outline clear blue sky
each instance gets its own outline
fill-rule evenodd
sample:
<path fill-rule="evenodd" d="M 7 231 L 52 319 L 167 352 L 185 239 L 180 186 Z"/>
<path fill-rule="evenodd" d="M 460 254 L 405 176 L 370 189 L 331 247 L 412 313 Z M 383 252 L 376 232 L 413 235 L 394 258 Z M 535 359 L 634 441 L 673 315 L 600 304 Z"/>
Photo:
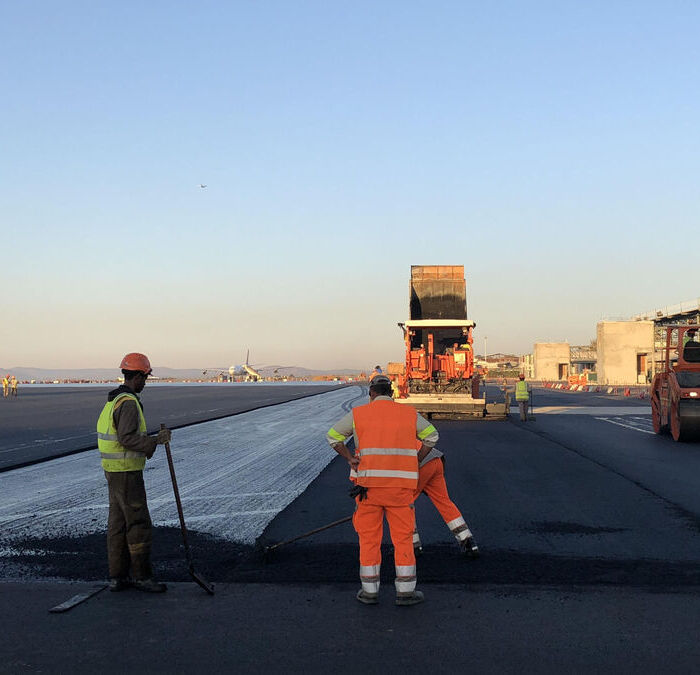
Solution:
<path fill-rule="evenodd" d="M 250 346 L 253 361 L 314 367 L 365 367 L 403 357 L 398 322 L 407 317 L 410 264 L 465 264 L 471 317 L 477 322 L 477 350 L 488 335 L 488 351 L 529 352 L 535 340 L 589 341 L 601 316 L 624 315 L 700 296 L 695 264 L 699 240 L 700 3 L 692 2 L 219 2 L 46 2 L 5 2 L 0 13 L 0 253 L 5 261 L 1 298 L 0 364 L 8 366 L 91 367 L 115 365 L 124 351 L 145 351 L 157 365 L 181 367 L 239 364 Z"/>

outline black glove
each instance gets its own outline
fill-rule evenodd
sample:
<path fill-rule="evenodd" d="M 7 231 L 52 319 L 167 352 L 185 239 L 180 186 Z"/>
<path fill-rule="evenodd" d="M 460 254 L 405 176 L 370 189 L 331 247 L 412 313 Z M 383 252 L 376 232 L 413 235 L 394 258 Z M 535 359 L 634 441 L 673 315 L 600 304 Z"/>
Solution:
<path fill-rule="evenodd" d="M 367 495 L 368 488 L 358 485 L 356 485 L 350 489 L 348 493 L 350 497 L 354 499 L 359 497 L 359 501 L 366 499 Z"/>

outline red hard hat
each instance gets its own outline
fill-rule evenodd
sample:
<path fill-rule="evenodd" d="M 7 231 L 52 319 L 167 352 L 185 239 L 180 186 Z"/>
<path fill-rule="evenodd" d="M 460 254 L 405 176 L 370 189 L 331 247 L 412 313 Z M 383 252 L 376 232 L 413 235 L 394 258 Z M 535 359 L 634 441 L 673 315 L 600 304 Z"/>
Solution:
<path fill-rule="evenodd" d="M 142 372 L 146 375 L 150 375 L 152 372 L 151 365 L 148 357 L 140 353 L 129 353 L 121 360 L 120 369 L 125 370 Z"/>

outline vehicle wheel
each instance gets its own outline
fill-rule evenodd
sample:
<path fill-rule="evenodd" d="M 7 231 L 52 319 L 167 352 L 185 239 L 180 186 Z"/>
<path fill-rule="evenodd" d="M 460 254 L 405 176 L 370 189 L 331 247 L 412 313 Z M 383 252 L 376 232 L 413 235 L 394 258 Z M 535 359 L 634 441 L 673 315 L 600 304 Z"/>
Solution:
<path fill-rule="evenodd" d="M 670 414 L 670 428 L 672 437 L 674 441 L 679 441 L 683 440 L 682 426 L 678 401 L 674 401 L 671 405 Z"/>
<path fill-rule="evenodd" d="M 654 393 L 651 400 L 652 418 L 653 428 L 656 434 L 662 434 L 668 432 L 668 425 L 662 423 L 662 415 L 661 404 L 658 395 Z"/>

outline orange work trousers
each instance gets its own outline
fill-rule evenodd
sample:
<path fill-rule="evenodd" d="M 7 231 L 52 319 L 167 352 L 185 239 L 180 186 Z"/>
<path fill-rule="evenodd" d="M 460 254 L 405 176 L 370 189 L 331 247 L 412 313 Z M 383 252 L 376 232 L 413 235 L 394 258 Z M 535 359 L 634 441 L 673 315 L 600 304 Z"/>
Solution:
<path fill-rule="evenodd" d="M 444 475 L 444 465 L 442 459 L 438 458 L 430 461 L 420 468 L 419 473 L 418 485 L 414 497 L 416 500 L 422 491 L 428 496 L 446 523 L 450 523 L 456 519 L 461 518 L 462 514 L 457 507 L 451 500 L 449 496 Z"/>
<path fill-rule="evenodd" d="M 386 515 L 394 550 L 395 567 L 415 566 L 415 555 L 412 541 L 415 524 L 415 515 L 413 505 L 414 498 L 413 489 L 373 487 L 368 490 L 365 500 L 356 499 L 357 506 L 353 518 L 353 524 L 359 538 L 360 552 L 360 563 L 361 567 L 378 566 L 381 562 L 381 545 L 383 534 L 383 522 Z"/>

